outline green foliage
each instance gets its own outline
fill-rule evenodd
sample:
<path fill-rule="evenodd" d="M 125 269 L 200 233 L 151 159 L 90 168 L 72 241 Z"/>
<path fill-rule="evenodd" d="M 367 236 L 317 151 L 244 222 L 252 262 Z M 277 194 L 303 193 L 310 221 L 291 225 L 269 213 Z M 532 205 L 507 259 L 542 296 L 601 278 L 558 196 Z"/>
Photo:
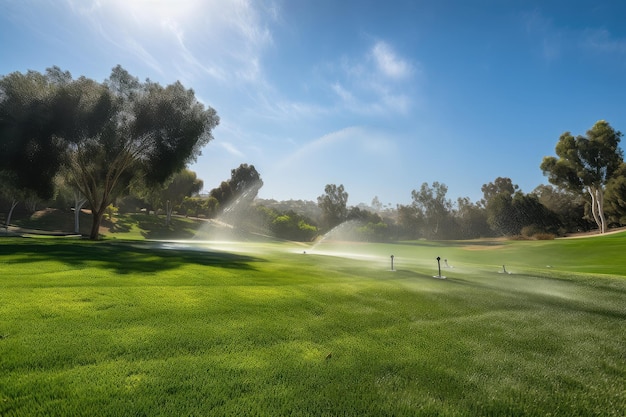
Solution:
<path fill-rule="evenodd" d="M 552 184 L 579 194 L 585 192 L 591 200 L 591 213 L 601 232 L 605 233 L 606 225 L 604 214 L 604 190 L 608 183 L 618 174 L 623 162 L 623 152 L 619 147 L 622 133 L 613 129 L 606 121 L 600 120 L 583 136 L 573 137 L 570 132 L 566 132 L 561 135 L 555 149 L 557 157 L 549 156 L 544 158 L 540 166 L 544 174 Z"/>
<path fill-rule="evenodd" d="M 274 236 L 281 239 L 306 242 L 312 241 L 317 236 L 318 228 L 311 224 L 309 219 L 292 211 L 288 211 L 283 213 L 273 209 L 262 206 L 257 206 L 256 211 L 263 220 L 262 221 L 269 226 L 269 229 Z"/>
<path fill-rule="evenodd" d="M 322 212 L 322 218 L 324 230 L 329 230 L 343 222 L 347 216 L 347 208 L 348 194 L 345 190 L 343 184 L 338 186 L 334 184 L 327 184 L 325 187 L 325 193 L 317 198 L 318 204 Z"/>
<path fill-rule="evenodd" d="M 53 193 L 53 181 L 56 174 L 61 174 L 65 182 L 82 194 L 88 202 L 93 214 L 93 221 L 90 236 L 93 240 L 98 237 L 100 222 L 108 205 L 126 192 L 131 181 L 140 175 L 147 184 L 161 184 L 198 156 L 202 147 L 212 139 L 211 131 L 220 122 L 214 109 L 206 108 L 197 101 L 193 91 L 186 89 L 178 82 L 164 87 L 149 81 L 142 83 L 118 65 L 105 83 L 99 83 L 84 77 L 74 80 L 68 72 L 63 72 L 57 67 L 49 69 L 45 75 L 30 71 L 26 74 L 14 73 L 0 78 L 0 88 L 4 98 L 0 103 L 0 180 L 13 188 L 32 191 L 44 198 L 50 198 Z"/>
<path fill-rule="evenodd" d="M 24 194 L 32 193 L 43 199 L 50 199 L 54 193 L 54 177 L 60 168 L 62 157 L 62 144 L 54 137 L 56 117 L 55 110 L 59 106 L 60 96 L 59 89 L 44 75 L 34 71 L 29 71 L 24 74 L 16 72 L 0 77 L 0 189 L 19 198 Z"/>
<path fill-rule="evenodd" d="M 448 189 L 446 185 L 438 182 L 433 182 L 432 187 L 425 183 L 422 184 L 419 190 L 413 190 L 411 194 L 413 200 L 412 204 L 417 210 L 423 220 L 423 236 L 432 239 L 442 239 L 449 238 L 451 233 L 451 229 L 450 225 L 452 224 L 450 216 L 452 207 L 452 203 L 446 196 Z"/>

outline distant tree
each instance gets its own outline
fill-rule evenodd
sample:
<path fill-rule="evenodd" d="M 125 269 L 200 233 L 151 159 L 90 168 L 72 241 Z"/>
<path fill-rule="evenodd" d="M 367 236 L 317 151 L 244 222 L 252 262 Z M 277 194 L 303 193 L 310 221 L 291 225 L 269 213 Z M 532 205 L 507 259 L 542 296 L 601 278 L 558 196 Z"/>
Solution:
<path fill-rule="evenodd" d="M 327 230 L 331 229 L 346 220 L 347 214 L 347 208 L 348 194 L 345 190 L 343 184 L 338 186 L 334 184 L 327 184 L 325 187 L 325 193 L 317 197 L 318 205 L 322 212 L 322 219 L 324 226 Z"/>
<path fill-rule="evenodd" d="M 508 235 L 518 234 L 522 226 L 518 223 L 513 206 L 513 197 L 519 188 L 516 184 L 513 184 L 510 178 L 497 177 L 494 182 L 485 184 L 480 188 L 483 192 L 483 198 L 481 202 L 485 207 L 487 217 L 487 221 L 492 230 L 499 234 Z"/>
<path fill-rule="evenodd" d="M 169 226 L 174 208 L 182 204 L 186 197 L 191 197 L 199 192 L 203 186 L 202 180 L 198 179 L 195 172 L 188 169 L 176 173 L 162 185 L 152 190 L 153 199 L 156 205 L 165 209 L 166 219 L 166 225 Z"/>
<path fill-rule="evenodd" d="M 623 162 L 623 152 L 619 147 L 621 132 L 614 130 L 605 120 L 600 120 L 583 136 L 573 137 L 570 132 L 566 132 L 561 135 L 555 149 L 557 157 L 544 157 L 540 166 L 544 174 L 552 184 L 579 193 L 586 192 L 591 200 L 591 208 L 592 216 L 602 234 L 606 231 L 606 222 L 604 212 L 604 191 L 609 181 L 613 178 Z"/>
<path fill-rule="evenodd" d="M 248 195 L 251 200 L 255 199 L 263 183 L 263 182 L 258 172 L 253 165 L 250 165 L 243 163 L 238 168 L 231 170 L 231 178 L 229 183 L 235 197 L 239 197 L 243 195 Z"/>
<path fill-rule="evenodd" d="M 469 198 L 457 198 L 457 207 L 454 212 L 454 216 L 457 224 L 456 237 L 462 239 L 469 239 L 489 236 L 492 232 L 487 221 L 487 213 L 484 207 L 478 203 L 472 203 Z"/>
<path fill-rule="evenodd" d="M 539 233 L 544 234 L 558 234 L 559 228 L 561 224 L 557 215 L 541 204 L 537 196 L 533 194 L 525 194 L 521 192 L 517 192 L 513 197 L 511 206 L 512 212 L 512 219 L 510 231 L 513 234 L 518 234 L 527 235 L 527 237 L 531 237 Z"/>
<path fill-rule="evenodd" d="M 585 211 L 585 200 L 582 195 L 551 185 L 540 185 L 533 190 L 532 194 L 536 195 L 540 203 L 559 218 L 560 228 L 559 234 L 563 234 L 567 232 L 573 232 L 590 229 L 591 225 L 584 217 Z"/>
<path fill-rule="evenodd" d="M 229 181 L 222 181 L 219 186 L 209 191 L 209 196 L 213 198 L 218 202 L 220 206 L 226 206 L 231 200 L 233 195 L 233 191 Z"/>
<path fill-rule="evenodd" d="M 423 216 L 426 228 L 425 232 L 428 237 L 433 238 L 446 238 L 449 230 L 446 230 L 450 223 L 450 216 L 452 205 L 451 201 L 445 197 L 448 189 L 445 184 L 434 181 L 431 188 L 427 183 L 423 183 L 419 191 L 415 190 L 412 191 L 413 205 Z"/>
<path fill-rule="evenodd" d="M 412 205 L 402 205 L 398 204 L 396 209 L 397 215 L 396 224 L 398 228 L 397 239 L 415 239 L 420 237 L 419 231 L 422 227 L 424 221 L 422 213 L 418 211 L 416 207 Z"/>
<path fill-rule="evenodd" d="M 483 185 L 480 190 L 483 192 L 483 198 L 481 201 L 482 205 L 487 206 L 490 200 L 494 197 L 500 194 L 504 194 L 508 195 L 512 197 L 516 191 L 520 190 L 519 189 L 518 185 L 512 183 L 512 179 L 505 177 L 497 177 L 494 181 Z"/>
<path fill-rule="evenodd" d="M 228 181 L 223 181 L 220 186 L 210 191 L 209 196 L 215 198 L 219 203 L 219 209 L 222 213 L 222 217 L 228 222 L 232 224 L 239 223 L 244 220 L 247 212 L 256 198 L 260 189 L 264 185 L 260 175 L 253 165 L 244 164 L 231 170 L 231 177 Z"/>
<path fill-rule="evenodd" d="M 302 216 L 292 211 L 284 213 L 275 213 L 271 220 L 271 224 L 270 228 L 276 237 L 297 241 L 310 241 L 317 235 L 317 228 L 309 223 L 311 222 Z"/>

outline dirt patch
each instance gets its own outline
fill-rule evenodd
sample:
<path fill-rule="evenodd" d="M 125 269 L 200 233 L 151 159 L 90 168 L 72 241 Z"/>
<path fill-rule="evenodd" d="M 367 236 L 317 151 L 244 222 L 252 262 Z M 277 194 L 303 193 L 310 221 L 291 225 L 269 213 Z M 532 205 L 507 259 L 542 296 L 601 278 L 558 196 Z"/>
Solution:
<path fill-rule="evenodd" d="M 565 239 L 582 238 L 598 236 L 603 235 L 597 230 L 593 230 L 588 232 L 575 233 L 569 234 L 559 239 Z M 622 227 L 618 228 L 613 228 L 604 233 L 604 235 L 606 235 L 618 233 L 626 231 L 626 227 Z"/>

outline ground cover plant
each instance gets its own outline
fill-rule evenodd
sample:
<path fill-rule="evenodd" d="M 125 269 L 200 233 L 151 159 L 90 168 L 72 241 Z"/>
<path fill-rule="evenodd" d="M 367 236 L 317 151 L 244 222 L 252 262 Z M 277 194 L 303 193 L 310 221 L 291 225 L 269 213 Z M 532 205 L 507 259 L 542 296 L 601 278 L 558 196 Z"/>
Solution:
<path fill-rule="evenodd" d="M 91 242 L 65 238 L 1 238 L 0 250 L 0 415 L 101 416 L 133 415 L 386 416 L 398 415 L 449 416 L 482 415 L 623 416 L 626 412 L 626 367 L 625 363 L 626 269 L 623 258 L 626 234 L 583 239 L 525 242 L 480 241 L 466 242 L 406 242 L 394 244 L 369 244 L 327 241 L 318 246 L 273 242 L 236 243 L 193 241 L 161 242 L 114 240 Z M 434 278 L 438 273 L 436 257 L 440 257 L 446 279 Z"/>

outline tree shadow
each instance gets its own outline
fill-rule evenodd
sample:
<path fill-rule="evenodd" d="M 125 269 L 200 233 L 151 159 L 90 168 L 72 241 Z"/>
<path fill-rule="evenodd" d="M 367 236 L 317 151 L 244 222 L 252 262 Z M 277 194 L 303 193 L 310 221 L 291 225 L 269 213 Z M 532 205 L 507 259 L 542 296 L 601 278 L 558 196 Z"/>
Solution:
<path fill-rule="evenodd" d="M 17 239 L 11 244 L 0 245 L 0 256 L 23 255 L 6 261 L 8 264 L 25 263 L 54 260 L 73 266 L 77 268 L 95 266 L 113 271 L 119 274 L 138 273 L 150 273 L 174 269 L 186 264 L 193 264 L 216 267 L 249 270 L 255 269 L 250 263 L 262 261 L 262 259 L 250 256 L 212 250 L 197 250 L 182 248 L 168 248 L 160 246 L 153 242 L 119 242 L 105 241 L 93 242 L 71 241 L 56 239 L 33 239 L 25 238 L 21 240 Z"/>

